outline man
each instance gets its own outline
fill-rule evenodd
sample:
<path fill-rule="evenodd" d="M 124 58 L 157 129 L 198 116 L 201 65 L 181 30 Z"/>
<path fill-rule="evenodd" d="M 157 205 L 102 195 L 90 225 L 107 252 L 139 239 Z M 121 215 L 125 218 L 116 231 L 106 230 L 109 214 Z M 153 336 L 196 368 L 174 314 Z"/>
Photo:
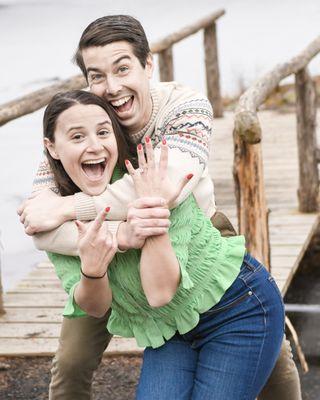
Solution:
<path fill-rule="evenodd" d="M 104 99 L 112 105 L 119 121 L 131 142 L 136 144 L 151 140 L 155 149 L 155 155 L 159 155 L 161 139 L 165 136 L 170 152 L 168 171 L 171 179 L 178 184 L 190 170 L 194 176 L 179 198 L 178 204 L 192 191 L 199 205 L 217 228 L 225 235 L 233 235 L 234 231 L 231 224 L 222 214 L 216 213 L 213 188 L 207 165 L 212 124 L 212 109 L 207 99 L 197 93 L 174 82 L 162 83 L 149 87 L 154 64 L 142 25 L 132 17 L 120 15 L 100 18 L 89 25 L 82 34 L 75 57 L 76 62 L 86 78 L 91 91 Z M 146 236 L 132 235 L 134 223 L 127 216 L 128 204 L 135 199 L 132 181 L 128 175 L 108 187 L 102 195 L 94 197 L 79 193 L 73 196 L 61 197 L 44 188 L 56 189 L 48 164 L 45 160 L 40 166 L 34 185 L 35 197 L 23 203 L 19 211 L 27 233 L 33 235 L 38 248 L 65 254 L 77 254 L 77 228 L 71 220 L 92 220 L 104 206 L 112 206 L 108 215 L 111 220 L 109 227 L 117 236 L 120 249 L 125 250 L 132 247 L 142 247 Z M 92 375 L 101 360 L 102 354 L 110 339 L 106 326 L 108 316 L 101 319 L 87 317 L 63 321 L 59 348 L 53 362 L 52 377 L 50 388 L 50 399 L 89 399 Z M 281 355 L 273 373 L 261 397 L 265 399 L 301 399 L 299 379 L 288 344 L 284 342 Z M 65 235 L 74 245 L 72 250 L 64 248 Z M 143 218 L 137 209 L 135 222 L 139 221 L 142 230 Z"/>

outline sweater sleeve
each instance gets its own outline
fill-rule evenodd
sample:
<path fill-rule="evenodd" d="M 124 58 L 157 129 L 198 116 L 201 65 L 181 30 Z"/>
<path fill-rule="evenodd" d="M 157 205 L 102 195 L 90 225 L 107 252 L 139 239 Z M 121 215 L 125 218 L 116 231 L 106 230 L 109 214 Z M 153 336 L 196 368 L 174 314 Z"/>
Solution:
<path fill-rule="evenodd" d="M 87 315 L 76 303 L 74 300 L 74 291 L 81 278 L 80 271 L 80 261 L 79 257 L 75 257 L 65 256 L 60 254 L 47 252 L 47 254 L 50 260 L 53 264 L 57 275 L 62 283 L 63 288 L 68 294 L 68 300 L 63 312 L 63 315 L 70 318 L 82 317 Z"/>

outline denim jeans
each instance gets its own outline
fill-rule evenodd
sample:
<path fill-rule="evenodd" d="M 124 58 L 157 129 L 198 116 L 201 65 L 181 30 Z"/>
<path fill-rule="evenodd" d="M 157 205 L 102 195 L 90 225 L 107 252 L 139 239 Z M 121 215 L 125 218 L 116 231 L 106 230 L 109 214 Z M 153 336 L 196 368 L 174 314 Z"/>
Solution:
<path fill-rule="evenodd" d="M 137 400 L 255 400 L 267 380 L 278 357 L 284 334 L 284 310 L 282 298 L 276 283 L 261 263 L 247 253 L 237 278 L 218 303 L 208 311 L 200 315 L 200 320 L 197 326 L 185 335 L 178 334 L 157 349 L 145 348 L 141 375 L 137 391 Z"/>

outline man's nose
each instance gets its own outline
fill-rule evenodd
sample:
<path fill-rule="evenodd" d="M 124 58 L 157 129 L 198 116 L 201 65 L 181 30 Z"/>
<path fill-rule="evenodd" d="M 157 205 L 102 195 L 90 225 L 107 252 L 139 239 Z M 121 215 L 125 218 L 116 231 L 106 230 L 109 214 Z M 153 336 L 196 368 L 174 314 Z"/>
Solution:
<path fill-rule="evenodd" d="M 110 76 L 107 78 L 106 87 L 106 94 L 110 96 L 114 96 L 115 95 L 121 90 L 121 86 L 119 81 L 120 80 L 115 77 Z"/>

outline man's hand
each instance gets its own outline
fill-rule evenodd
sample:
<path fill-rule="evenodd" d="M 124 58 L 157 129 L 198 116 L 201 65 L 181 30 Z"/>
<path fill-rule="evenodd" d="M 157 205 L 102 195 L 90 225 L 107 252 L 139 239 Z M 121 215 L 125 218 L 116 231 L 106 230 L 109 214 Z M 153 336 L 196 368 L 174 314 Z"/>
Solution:
<path fill-rule="evenodd" d="M 126 250 L 132 248 L 142 248 L 145 242 L 146 238 L 153 236 L 161 235 L 168 232 L 170 224 L 169 215 L 170 217 L 170 211 L 164 206 L 166 202 L 165 200 L 159 197 L 143 197 L 136 200 L 128 206 L 127 221 L 120 224 L 117 236 L 119 250 Z"/>
<path fill-rule="evenodd" d="M 56 194 L 51 189 L 46 189 L 33 194 L 18 207 L 17 212 L 20 217 L 20 221 L 24 225 L 26 234 L 31 235 L 37 233 L 51 230 L 59 226 L 65 222 L 76 218 L 75 213 L 74 199 L 73 196 L 68 196 L 62 197 Z"/>

